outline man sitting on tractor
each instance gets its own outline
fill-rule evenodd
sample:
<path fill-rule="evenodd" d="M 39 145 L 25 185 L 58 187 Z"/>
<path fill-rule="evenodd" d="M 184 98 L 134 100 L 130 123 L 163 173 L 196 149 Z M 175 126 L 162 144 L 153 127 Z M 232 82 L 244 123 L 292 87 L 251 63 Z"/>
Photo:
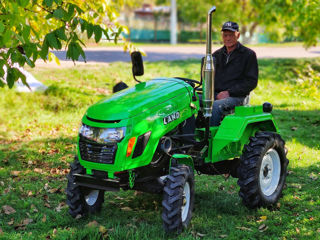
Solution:
<path fill-rule="evenodd" d="M 246 98 L 253 89 L 257 86 L 258 76 L 258 64 L 256 55 L 254 51 L 242 45 L 238 40 L 240 36 L 239 27 L 237 23 L 229 21 L 222 25 L 222 37 L 224 46 L 213 53 L 213 57 L 215 66 L 215 100 L 213 106 L 213 110 L 210 125 L 213 126 L 218 126 L 224 114 L 230 110 L 234 109 L 236 106 L 243 105 Z"/>

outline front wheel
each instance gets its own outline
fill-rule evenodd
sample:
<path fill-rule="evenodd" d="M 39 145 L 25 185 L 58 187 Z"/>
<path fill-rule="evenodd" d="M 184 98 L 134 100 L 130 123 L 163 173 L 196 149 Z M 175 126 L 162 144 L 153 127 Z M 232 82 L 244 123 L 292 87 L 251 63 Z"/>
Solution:
<path fill-rule="evenodd" d="M 238 183 L 240 190 L 239 194 L 243 202 L 247 207 L 252 208 L 263 206 L 267 206 L 276 203 L 280 197 L 284 186 L 287 173 L 287 168 L 288 162 L 284 145 L 285 144 L 280 135 L 270 132 L 258 132 L 255 136 L 250 138 L 250 143 L 245 146 L 243 154 L 241 157 L 240 164 L 238 171 L 239 178 Z"/>
<path fill-rule="evenodd" d="M 69 207 L 69 212 L 72 217 L 75 217 L 79 215 L 85 215 L 89 213 L 95 213 L 100 211 L 104 200 L 104 191 L 78 186 L 75 182 L 75 177 L 72 175 L 76 173 L 80 174 L 85 172 L 85 170 L 80 164 L 76 156 L 74 161 L 71 165 L 70 173 L 67 177 L 68 180 L 66 192 L 67 194 L 67 204 Z"/>
<path fill-rule="evenodd" d="M 166 178 L 165 183 L 163 194 L 163 199 L 162 203 L 163 209 L 162 217 L 164 228 L 167 233 L 171 233 L 175 232 L 180 233 L 183 229 L 187 227 L 191 220 L 194 203 L 194 176 L 193 172 L 191 168 L 185 165 L 178 165 L 170 168 L 170 175 Z"/>

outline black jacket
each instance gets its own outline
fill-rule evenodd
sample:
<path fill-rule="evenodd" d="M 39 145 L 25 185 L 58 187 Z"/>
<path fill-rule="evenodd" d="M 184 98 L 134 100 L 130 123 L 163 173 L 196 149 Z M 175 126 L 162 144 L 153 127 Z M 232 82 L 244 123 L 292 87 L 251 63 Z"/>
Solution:
<path fill-rule="evenodd" d="M 258 77 L 258 67 L 257 58 L 255 52 L 239 43 L 238 42 L 237 48 L 231 52 L 228 58 L 226 47 L 225 46 L 219 49 L 213 53 L 213 55 L 215 66 L 215 92 L 218 93 L 222 91 L 228 91 L 231 97 L 244 97 L 248 95 L 257 85 Z"/>

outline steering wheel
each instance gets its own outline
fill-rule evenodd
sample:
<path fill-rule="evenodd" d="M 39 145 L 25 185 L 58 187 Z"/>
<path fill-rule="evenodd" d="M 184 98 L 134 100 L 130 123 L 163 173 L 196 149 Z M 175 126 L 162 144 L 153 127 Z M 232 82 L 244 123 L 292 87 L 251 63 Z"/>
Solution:
<path fill-rule="evenodd" d="M 182 80 L 188 83 L 192 86 L 194 87 L 194 84 L 199 84 L 200 86 L 201 83 L 199 81 L 191 79 L 179 77 L 174 77 L 174 78 Z"/>

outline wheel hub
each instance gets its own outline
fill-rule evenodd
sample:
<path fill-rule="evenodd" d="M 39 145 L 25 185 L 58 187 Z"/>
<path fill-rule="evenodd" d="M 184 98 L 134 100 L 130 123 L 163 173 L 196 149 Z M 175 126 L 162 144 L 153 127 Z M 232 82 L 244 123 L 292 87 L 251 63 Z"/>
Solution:
<path fill-rule="evenodd" d="M 281 164 L 279 155 L 276 150 L 272 149 L 270 149 L 264 156 L 261 163 L 259 180 L 262 193 L 268 196 L 272 195 L 275 191 L 279 183 L 280 177 L 281 168 Z"/>
<path fill-rule="evenodd" d="M 181 217 L 183 223 L 187 218 L 189 210 L 190 204 L 190 186 L 188 182 L 186 182 L 184 186 L 183 195 L 181 211 Z"/>

